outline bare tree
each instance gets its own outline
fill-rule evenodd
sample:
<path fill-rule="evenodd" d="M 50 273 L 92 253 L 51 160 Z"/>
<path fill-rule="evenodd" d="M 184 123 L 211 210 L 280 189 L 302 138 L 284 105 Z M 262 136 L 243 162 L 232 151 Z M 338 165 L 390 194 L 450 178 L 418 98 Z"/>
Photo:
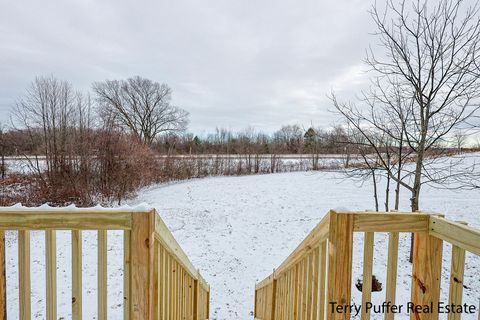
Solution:
<path fill-rule="evenodd" d="M 411 209 L 416 212 L 420 207 L 420 193 L 422 185 L 427 183 L 446 186 L 450 181 L 457 182 L 471 172 L 470 168 L 457 169 L 462 159 L 449 159 L 443 158 L 445 148 L 442 147 L 456 129 L 470 127 L 478 115 L 480 92 L 480 82 L 476 60 L 480 50 L 480 20 L 478 16 L 478 3 L 471 7 L 465 7 L 462 0 L 441 0 L 433 5 L 424 0 L 408 2 L 404 0 L 399 3 L 389 0 L 382 10 L 376 2 L 371 11 L 371 15 L 377 27 L 376 35 L 384 52 L 379 55 L 370 49 L 366 61 L 375 74 L 373 90 L 363 95 L 361 108 L 351 104 L 339 103 L 333 94 L 333 101 L 336 108 L 353 127 L 362 132 L 368 143 L 375 151 L 382 167 L 390 178 L 397 182 L 397 204 L 399 186 L 406 188 L 411 194 Z M 392 158 L 398 163 L 396 175 L 391 169 L 391 148 L 379 145 L 366 134 L 370 128 L 387 135 L 389 144 L 393 143 L 397 154 Z M 411 161 L 415 164 L 409 167 L 402 165 L 407 161 Z M 389 187 L 387 179 L 387 191 Z"/>
<path fill-rule="evenodd" d="M 383 10 L 375 4 L 370 12 L 377 28 L 377 35 L 386 54 L 378 56 L 371 49 L 366 61 L 382 80 L 399 82 L 404 94 L 410 94 L 414 100 L 410 110 L 410 119 L 404 123 L 405 141 L 415 154 L 415 169 L 411 191 L 412 195 L 411 206 L 413 211 L 418 210 L 422 178 L 425 167 L 425 158 L 428 150 L 446 138 L 451 131 L 466 123 L 477 113 L 479 106 L 475 102 L 480 96 L 480 79 L 477 74 L 479 67 L 475 64 L 480 50 L 480 20 L 478 16 L 478 3 L 471 7 L 465 7 L 463 0 L 441 0 L 432 5 L 425 1 L 415 1 L 409 5 L 406 0 L 399 3 L 389 0 Z"/>
<path fill-rule="evenodd" d="M 6 171 L 7 170 L 5 160 L 5 155 L 7 147 L 7 144 L 5 131 L 4 127 L 2 123 L 0 123 L 0 155 L 1 159 L 0 166 L 0 175 L 2 180 L 5 179 Z"/>
<path fill-rule="evenodd" d="M 103 82 L 97 82 L 93 84 L 93 89 L 103 113 L 107 114 L 115 120 L 119 125 L 132 131 L 141 141 L 150 146 L 158 135 L 162 133 L 172 132 L 176 132 L 185 130 L 188 123 L 188 112 L 171 104 L 171 94 L 172 90 L 166 85 L 137 76 L 126 80 L 107 80 Z"/>
<path fill-rule="evenodd" d="M 70 129 L 75 126 L 75 112 L 79 96 L 75 92 L 72 87 L 68 82 L 59 80 L 53 77 L 37 77 L 31 84 L 24 95 L 17 102 L 14 111 L 14 115 L 16 123 L 26 128 L 33 140 L 33 131 L 40 129 L 42 133 L 43 144 L 43 148 L 42 152 L 45 157 L 45 171 L 50 181 L 54 181 L 54 176 L 63 171 L 68 165 L 69 156 L 68 151 L 69 141 L 72 138 Z M 40 176 L 43 171 L 39 164 L 38 158 L 33 162 L 29 157 L 25 158 L 30 161 L 31 165 Z"/>
<path fill-rule="evenodd" d="M 464 147 L 467 140 L 467 135 L 464 130 L 459 129 L 455 131 L 453 135 L 454 144 L 458 151 L 462 151 L 460 150 Z"/>
<path fill-rule="evenodd" d="M 400 99 L 398 88 L 393 87 L 388 90 L 383 87 L 382 95 L 373 92 L 364 94 L 361 108 L 352 103 L 343 103 L 338 101 L 336 96 L 332 93 L 332 101 L 337 111 L 345 121 L 345 126 L 347 130 L 347 137 L 341 137 L 337 143 L 352 145 L 355 149 L 355 153 L 360 154 L 363 160 L 363 165 L 352 169 L 353 173 L 367 179 L 372 176 L 372 169 L 382 172 L 386 179 L 385 194 L 385 208 L 387 212 L 390 207 L 390 200 L 389 193 L 392 179 L 396 184 L 394 209 L 398 210 L 399 204 L 400 186 L 411 190 L 410 186 L 404 181 L 409 177 L 408 172 L 405 168 L 405 163 L 414 151 L 404 147 L 405 142 L 404 123 L 408 117 L 404 111 L 409 103 Z M 366 170 L 368 174 L 359 174 L 361 170 Z M 373 158 L 376 165 L 371 165 Z M 348 175 L 352 174 L 345 168 Z M 367 157 L 366 153 L 372 153 Z"/>
<path fill-rule="evenodd" d="M 302 129 L 299 125 L 287 125 L 282 127 L 273 134 L 273 138 L 277 144 L 280 149 L 279 151 L 285 153 L 296 154 L 302 152 L 303 140 L 303 135 L 304 133 Z"/>
<path fill-rule="evenodd" d="M 387 172 L 387 176 L 397 183 L 396 198 L 398 200 L 399 186 L 406 188 L 411 194 L 411 207 L 413 211 L 418 210 L 421 186 L 426 183 L 445 184 L 449 178 L 458 179 L 464 172 L 452 172 L 452 168 L 457 164 L 442 158 L 444 154 L 442 146 L 452 133 L 462 127 L 470 126 L 479 109 L 477 101 L 480 96 L 480 80 L 475 73 L 475 59 L 480 49 L 480 21 L 477 16 L 478 6 L 463 9 L 461 0 L 451 1 L 442 0 L 432 8 L 424 1 L 419 1 L 412 4 L 412 10 L 406 10 L 406 0 L 397 4 L 389 0 L 382 12 L 375 4 L 371 13 L 378 30 L 377 35 L 386 53 L 379 58 L 371 50 L 366 61 L 376 74 L 372 82 L 372 90 L 363 94 L 358 108 L 355 104 L 340 103 L 333 94 L 332 99 L 337 111 L 357 130 L 364 133 L 367 143 L 377 155 L 383 169 Z M 372 139 L 370 134 L 372 130 L 377 131 L 376 136 L 383 135 L 386 139 L 388 146 Z M 403 166 L 406 161 L 414 162 L 413 168 Z"/>

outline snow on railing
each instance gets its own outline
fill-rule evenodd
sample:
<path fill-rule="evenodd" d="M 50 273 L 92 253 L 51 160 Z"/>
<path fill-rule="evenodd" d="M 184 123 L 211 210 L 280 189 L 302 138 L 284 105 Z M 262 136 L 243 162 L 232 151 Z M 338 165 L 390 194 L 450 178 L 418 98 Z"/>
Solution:
<path fill-rule="evenodd" d="M 57 289 L 56 230 L 72 230 L 72 320 L 82 319 L 82 230 L 97 230 L 98 266 L 98 277 L 97 292 L 98 304 L 97 319 L 108 319 L 107 302 L 107 230 L 124 230 L 124 247 L 123 271 L 124 275 L 124 319 L 209 319 L 209 286 L 194 267 L 158 214 L 147 205 L 106 208 L 100 206 L 88 208 L 79 208 L 72 206 L 58 208 L 45 205 L 38 207 L 25 207 L 19 204 L 9 207 L 0 207 L 0 320 L 6 319 L 8 310 L 6 286 L 5 249 L 5 230 L 18 230 L 19 318 L 23 320 L 30 320 L 31 313 L 30 230 L 45 230 L 46 292 L 46 320 L 57 320 Z"/>

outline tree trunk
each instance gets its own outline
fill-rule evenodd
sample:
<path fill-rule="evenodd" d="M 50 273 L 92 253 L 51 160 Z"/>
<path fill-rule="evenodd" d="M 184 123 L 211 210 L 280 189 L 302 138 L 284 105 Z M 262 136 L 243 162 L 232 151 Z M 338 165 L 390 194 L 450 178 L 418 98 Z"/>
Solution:
<path fill-rule="evenodd" d="M 388 212 L 389 210 L 389 195 L 391 178 L 390 174 L 391 170 L 391 161 L 390 156 L 388 153 L 387 166 L 387 178 L 385 196 L 385 211 Z"/>
<path fill-rule="evenodd" d="M 419 210 L 419 199 L 421 187 L 421 178 L 424 156 L 426 132 L 424 129 L 422 133 L 422 138 L 419 145 L 418 150 L 416 164 L 414 183 L 412 191 L 411 206 L 412 212 L 415 212 Z M 411 235 L 411 242 L 409 258 L 409 262 L 412 263 L 413 261 L 414 232 Z"/>
<path fill-rule="evenodd" d="M 377 188 L 377 184 L 375 171 L 376 170 L 372 169 L 372 176 L 373 182 L 374 192 L 375 208 L 378 213 L 379 210 L 378 197 Z"/>
<path fill-rule="evenodd" d="M 399 200 L 400 189 L 401 171 L 403 163 L 402 159 L 403 147 L 403 128 L 402 128 L 400 142 L 399 144 L 398 161 L 397 181 L 395 193 L 395 210 L 399 209 Z"/>

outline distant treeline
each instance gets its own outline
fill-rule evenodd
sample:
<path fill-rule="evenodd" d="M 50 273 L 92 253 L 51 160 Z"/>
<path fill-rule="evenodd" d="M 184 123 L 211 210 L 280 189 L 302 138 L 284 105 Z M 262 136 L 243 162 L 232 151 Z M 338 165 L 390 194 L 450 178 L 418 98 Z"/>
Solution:
<path fill-rule="evenodd" d="M 235 132 L 225 129 L 216 129 L 214 133 L 202 137 L 191 133 L 167 133 L 157 138 L 150 146 L 151 150 L 163 155 L 221 154 L 304 154 L 319 153 L 326 154 L 343 154 L 348 147 L 348 139 L 345 131 L 340 126 L 327 130 L 312 128 L 304 129 L 298 125 L 285 125 L 272 134 L 263 133 L 250 129 L 239 132 Z M 0 133 L 0 151 L 2 155 L 7 156 L 38 155 L 45 156 L 45 131 L 41 128 L 31 128 L 27 129 L 11 129 Z M 87 128 L 92 136 L 104 134 L 104 130 L 100 128 Z M 67 129 L 65 135 L 73 135 L 76 129 L 73 125 Z"/>

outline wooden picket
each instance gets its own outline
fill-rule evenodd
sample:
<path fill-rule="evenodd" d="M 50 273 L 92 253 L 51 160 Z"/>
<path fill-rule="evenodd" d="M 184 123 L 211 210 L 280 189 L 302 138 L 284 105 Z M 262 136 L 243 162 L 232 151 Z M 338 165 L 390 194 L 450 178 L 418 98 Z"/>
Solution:
<path fill-rule="evenodd" d="M 332 301 L 342 304 L 350 304 L 352 281 L 352 253 L 354 232 L 364 232 L 364 243 L 362 305 L 371 299 L 374 240 L 375 232 L 389 232 L 387 259 L 387 278 L 385 300 L 395 304 L 399 236 L 399 232 L 415 232 L 413 259 L 411 294 L 411 302 L 422 305 L 438 303 L 440 294 L 443 241 L 451 242 L 452 246 L 449 304 L 462 304 L 463 279 L 465 266 L 465 250 L 480 256 L 480 230 L 474 229 L 461 222 L 452 222 L 442 216 L 417 212 L 413 213 L 387 212 L 338 212 L 331 210 L 303 241 L 273 273 L 255 286 L 255 319 L 262 320 L 339 320 L 350 319 L 350 313 L 336 313 L 326 306 Z M 411 312 L 411 318 L 418 320 L 438 320 L 439 315 L 435 312 L 425 313 Z M 448 320 L 459 320 L 461 313 L 449 313 Z M 361 320 L 369 320 L 371 315 L 362 309 Z M 385 313 L 385 320 L 393 320 L 393 313 Z"/>
<path fill-rule="evenodd" d="M 31 320 L 30 263 L 30 230 L 45 230 L 46 284 L 46 319 L 50 320 L 57 319 L 57 289 L 56 230 L 71 230 L 72 238 L 72 320 L 82 320 L 82 230 L 97 230 L 97 252 L 98 258 L 97 275 L 98 319 L 109 319 L 107 304 L 107 271 L 108 267 L 107 254 L 107 238 L 108 230 L 124 230 L 124 319 L 140 320 L 179 319 L 205 320 L 209 318 L 209 286 L 194 267 L 160 217 L 154 210 L 144 211 L 79 209 L 67 211 L 58 208 L 47 211 L 33 208 L 17 210 L 13 208 L 0 214 L 0 320 L 7 320 L 8 313 L 5 265 L 5 230 L 18 230 L 19 310 L 19 320 Z"/>

